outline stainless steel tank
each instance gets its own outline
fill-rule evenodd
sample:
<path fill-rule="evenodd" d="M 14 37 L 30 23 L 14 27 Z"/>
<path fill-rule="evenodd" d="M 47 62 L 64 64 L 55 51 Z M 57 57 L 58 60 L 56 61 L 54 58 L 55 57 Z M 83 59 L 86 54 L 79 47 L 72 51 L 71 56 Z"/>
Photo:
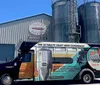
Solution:
<path fill-rule="evenodd" d="M 54 41 L 58 42 L 56 41 L 63 42 L 75 42 L 75 38 L 74 34 L 76 30 L 76 4 L 75 0 L 54 0 L 54 2 L 52 4 L 52 16 L 53 14 L 52 23 L 53 21 L 52 30 L 52 36 L 54 39 Z"/>
<path fill-rule="evenodd" d="M 88 2 L 84 4 L 83 3 L 80 7 L 79 5 L 78 11 L 79 25 L 81 25 L 81 34 L 82 34 L 80 42 L 87 43 L 100 43 L 100 2 Z"/>
<path fill-rule="evenodd" d="M 48 80 L 51 73 L 52 67 L 52 54 L 51 50 L 46 49 L 42 49 L 38 51 L 37 56 L 37 69 L 39 73 L 38 78 L 38 79 L 42 81 L 47 80 Z"/>

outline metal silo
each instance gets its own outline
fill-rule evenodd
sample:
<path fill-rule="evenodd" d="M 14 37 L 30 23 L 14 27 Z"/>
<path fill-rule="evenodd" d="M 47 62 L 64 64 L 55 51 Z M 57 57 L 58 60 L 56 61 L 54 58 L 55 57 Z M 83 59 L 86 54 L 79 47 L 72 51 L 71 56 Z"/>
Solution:
<path fill-rule="evenodd" d="M 75 42 L 75 37 L 76 33 L 75 35 L 76 29 L 76 4 L 75 0 L 53 0 L 52 5 L 52 13 L 53 17 L 52 20 L 53 23 L 52 28 L 52 33 L 55 33 L 51 35 L 53 36 L 51 37 L 54 37 L 54 41 L 59 42 Z"/>
<path fill-rule="evenodd" d="M 89 2 L 85 3 L 80 6 L 79 6 L 78 10 L 79 24 L 80 26 L 81 24 L 81 32 L 82 36 L 81 37 L 81 41 L 79 42 L 90 43 L 100 43 L 100 2 Z"/>

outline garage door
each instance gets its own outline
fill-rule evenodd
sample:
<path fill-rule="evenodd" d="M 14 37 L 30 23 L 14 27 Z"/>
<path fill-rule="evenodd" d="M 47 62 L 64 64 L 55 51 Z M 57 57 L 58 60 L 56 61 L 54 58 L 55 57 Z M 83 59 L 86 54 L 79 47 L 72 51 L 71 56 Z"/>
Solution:
<path fill-rule="evenodd" d="M 6 62 L 6 60 L 10 61 L 11 60 L 14 58 L 15 46 L 14 44 L 0 44 L 0 63 Z"/>

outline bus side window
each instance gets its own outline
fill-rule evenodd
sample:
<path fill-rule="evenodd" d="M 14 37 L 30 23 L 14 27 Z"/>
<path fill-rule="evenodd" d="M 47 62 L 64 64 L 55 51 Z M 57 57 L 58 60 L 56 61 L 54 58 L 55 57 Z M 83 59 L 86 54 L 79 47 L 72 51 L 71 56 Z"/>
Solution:
<path fill-rule="evenodd" d="M 23 57 L 22 62 L 31 62 L 31 53 L 25 53 Z"/>
<path fill-rule="evenodd" d="M 55 53 L 60 54 L 66 54 L 66 48 L 64 47 L 57 47 L 54 49 Z"/>
<path fill-rule="evenodd" d="M 81 51 L 81 49 L 77 48 L 77 52 Z"/>
<path fill-rule="evenodd" d="M 54 50 L 54 54 L 56 54 L 56 56 L 54 57 L 52 57 L 52 61 L 53 63 L 64 64 L 69 64 L 73 63 L 73 59 L 72 58 L 67 56 L 66 48 L 64 47 L 56 47 Z"/>
<path fill-rule="evenodd" d="M 71 58 L 66 58 L 68 57 L 64 58 L 60 58 L 58 57 L 54 58 L 53 56 L 52 61 L 53 63 L 64 64 L 69 64 L 73 63 L 73 59 Z"/>
<path fill-rule="evenodd" d="M 54 48 L 52 47 L 47 48 L 50 50 L 51 50 L 52 53 L 54 53 Z"/>
<path fill-rule="evenodd" d="M 67 57 L 72 57 L 77 53 L 77 49 L 75 48 L 67 48 Z"/>

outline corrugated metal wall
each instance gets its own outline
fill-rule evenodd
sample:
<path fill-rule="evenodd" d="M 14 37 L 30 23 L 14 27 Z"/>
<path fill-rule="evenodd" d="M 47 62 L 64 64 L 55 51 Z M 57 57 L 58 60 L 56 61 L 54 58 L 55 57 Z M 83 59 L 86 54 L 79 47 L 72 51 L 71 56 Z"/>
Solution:
<path fill-rule="evenodd" d="M 27 38 L 32 34 L 29 32 L 29 27 L 30 25 L 36 23 L 34 22 L 39 22 L 44 24 L 46 27 L 46 31 L 42 36 L 41 38 L 41 34 L 39 40 L 35 39 L 37 40 L 33 39 L 32 41 L 50 41 L 50 33 L 49 33 L 51 26 L 51 16 L 45 14 L 41 14 L 39 15 L 38 15 L 26 18 L 13 21 L 1 24 L 0 25 L 0 44 L 15 44 L 16 47 L 17 43 L 22 40 L 22 41 L 26 41 L 30 39 Z M 33 34 L 32 36 L 34 36 Z"/>

